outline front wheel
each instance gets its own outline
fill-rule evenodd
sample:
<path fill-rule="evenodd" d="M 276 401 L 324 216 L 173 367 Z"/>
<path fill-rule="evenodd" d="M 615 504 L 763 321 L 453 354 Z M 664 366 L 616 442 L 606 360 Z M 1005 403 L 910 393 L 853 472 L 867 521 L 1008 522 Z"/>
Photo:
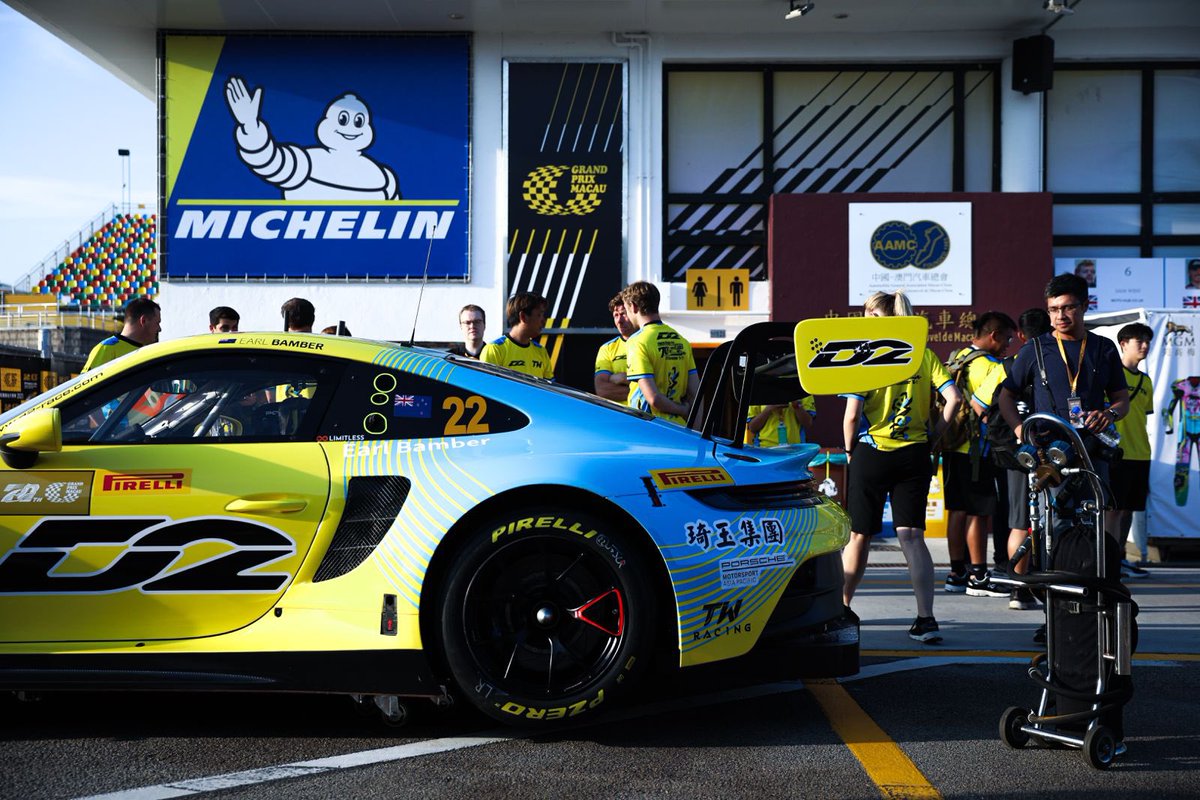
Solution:
<path fill-rule="evenodd" d="M 1029 741 L 1031 736 L 1022 729 L 1028 722 L 1030 710 L 1018 707 L 1009 707 L 1002 716 L 999 725 L 1000 737 L 1006 746 L 1013 749 L 1022 749 Z"/>
<path fill-rule="evenodd" d="M 644 566 L 627 538 L 607 520 L 585 513 L 550 507 L 500 517 L 473 532 L 465 542 L 441 594 L 441 637 L 447 664 L 460 689 L 484 714 L 511 724 L 535 725 L 571 720 L 610 703 L 620 693 L 628 690 L 633 675 L 649 657 L 655 612 Z"/>
<path fill-rule="evenodd" d="M 1111 730 L 1103 725 L 1090 728 L 1086 733 L 1083 742 L 1083 753 L 1090 766 L 1096 769 L 1104 770 L 1110 767 L 1117 751 L 1117 743 Z"/>

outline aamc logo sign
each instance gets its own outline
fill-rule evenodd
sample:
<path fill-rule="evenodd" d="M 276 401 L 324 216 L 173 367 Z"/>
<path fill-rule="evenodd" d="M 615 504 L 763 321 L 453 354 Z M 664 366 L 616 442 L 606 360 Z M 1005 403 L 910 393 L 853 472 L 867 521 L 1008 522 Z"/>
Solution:
<path fill-rule="evenodd" d="M 887 269 L 898 270 L 911 266 L 924 270 L 932 269 L 945 261 L 950 251 L 950 237 L 945 228 L 937 222 L 924 220 L 909 224 L 895 219 L 879 225 L 872 234 L 870 245 L 872 255 L 877 263 Z"/>

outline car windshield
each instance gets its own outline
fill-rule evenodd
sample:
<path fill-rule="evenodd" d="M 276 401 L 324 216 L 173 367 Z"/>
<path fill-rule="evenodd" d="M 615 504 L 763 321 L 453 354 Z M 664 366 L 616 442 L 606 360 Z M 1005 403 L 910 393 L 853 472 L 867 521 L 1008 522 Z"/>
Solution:
<path fill-rule="evenodd" d="M 646 419 L 654 419 L 652 414 L 604 399 L 590 393 L 568 386 L 528 376 L 519 372 L 465 357 L 451 355 L 446 358 L 458 365 L 481 371 L 486 372 L 552 392 L 569 396 L 585 402 L 615 411 L 626 413 Z"/>
<path fill-rule="evenodd" d="M 4 425 L 16 417 L 70 390 L 81 383 L 90 381 L 96 378 L 96 373 L 82 373 L 48 390 L 25 401 L 19 405 L 0 414 L 0 426 Z"/>

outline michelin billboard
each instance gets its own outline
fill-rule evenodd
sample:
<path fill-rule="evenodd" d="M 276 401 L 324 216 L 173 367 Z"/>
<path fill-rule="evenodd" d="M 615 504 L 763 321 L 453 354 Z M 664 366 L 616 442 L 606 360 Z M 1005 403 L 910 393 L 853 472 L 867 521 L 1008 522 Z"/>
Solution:
<path fill-rule="evenodd" d="M 469 259 L 469 39 L 462 36 L 166 36 L 162 38 L 164 162 L 162 272 L 170 279 L 420 279 L 427 269 L 430 279 L 467 279 Z"/>

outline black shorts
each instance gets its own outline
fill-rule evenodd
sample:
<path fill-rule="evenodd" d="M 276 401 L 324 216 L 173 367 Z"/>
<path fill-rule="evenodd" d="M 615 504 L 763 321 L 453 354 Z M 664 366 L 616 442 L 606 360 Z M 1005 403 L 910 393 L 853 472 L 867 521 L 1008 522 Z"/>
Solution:
<path fill-rule="evenodd" d="M 1027 473 L 1019 470 L 1004 470 L 1008 488 L 1008 525 L 1010 529 L 1026 530 L 1030 529 L 1030 522 Z"/>
<path fill-rule="evenodd" d="M 1144 461 L 1119 459 L 1110 466 L 1110 485 L 1113 495 L 1114 510 L 1145 511 L 1149 490 L 1150 461 Z"/>
<path fill-rule="evenodd" d="M 972 481 L 972 468 L 970 454 L 951 452 L 943 454 L 943 478 L 946 508 L 950 511 L 962 511 L 974 516 L 990 516 L 995 512 L 997 500 L 995 484 L 995 469 L 988 457 L 980 456 L 978 466 L 978 477 Z"/>
<path fill-rule="evenodd" d="M 854 450 L 849 467 L 847 501 L 852 531 L 867 535 L 874 535 L 882 532 L 882 514 L 885 501 L 890 493 L 893 522 L 896 527 L 925 529 L 926 507 L 931 476 L 930 451 L 928 443 L 920 442 L 889 451 L 882 451 L 861 442 Z"/>

